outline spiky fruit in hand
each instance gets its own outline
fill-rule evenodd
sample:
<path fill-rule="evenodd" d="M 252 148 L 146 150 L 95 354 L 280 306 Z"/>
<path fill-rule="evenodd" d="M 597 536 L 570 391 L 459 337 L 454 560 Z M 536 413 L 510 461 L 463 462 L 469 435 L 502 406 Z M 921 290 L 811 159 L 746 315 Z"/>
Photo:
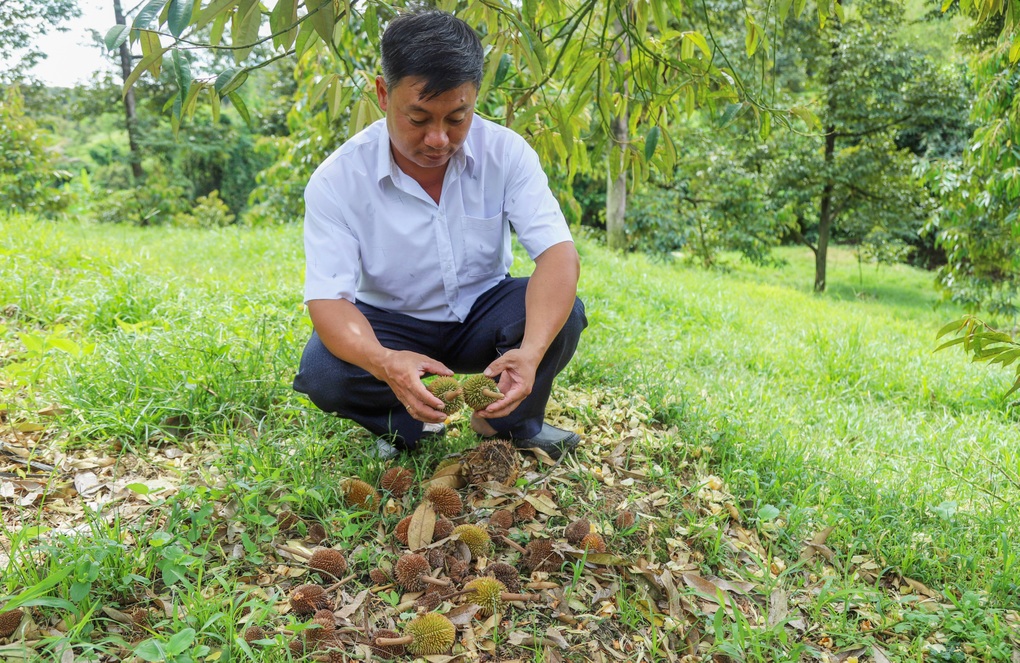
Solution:
<path fill-rule="evenodd" d="M 341 489 L 345 503 L 349 506 L 359 507 L 366 509 L 373 509 L 377 508 L 380 502 L 378 494 L 371 485 L 360 479 L 347 479 L 341 483 Z"/>
<path fill-rule="evenodd" d="M 428 391 L 444 402 L 445 406 L 443 410 L 448 415 L 453 414 L 460 410 L 464 404 L 464 390 L 457 379 L 452 377 L 441 376 L 434 379 L 427 387 Z"/>
<path fill-rule="evenodd" d="M 502 562 L 495 562 L 488 565 L 485 570 L 485 574 L 493 577 L 500 581 L 506 587 L 508 592 L 517 592 L 521 590 L 520 578 L 517 570 L 509 564 Z"/>
<path fill-rule="evenodd" d="M 492 481 L 508 486 L 513 484 L 518 478 L 520 470 L 520 455 L 514 446 L 509 441 L 498 439 L 491 439 L 483 442 L 474 449 L 465 454 L 465 473 L 469 484 L 476 485 Z"/>
<path fill-rule="evenodd" d="M 320 586 L 312 584 L 305 584 L 299 586 L 293 590 L 290 596 L 290 604 L 295 613 L 300 614 L 311 614 L 319 610 L 329 608 L 330 603 L 324 589 Z"/>
<path fill-rule="evenodd" d="M 329 548 L 317 548 L 312 554 L 307 563 L 309 567 L 316 570 L 323 571 L 338 580 L 347 572 L 348 564 L 342 553 L 338 550 Z"/>
<path fill-rule="evenodd" d="M 477 558 L 485 555 L 488 553 L 491 540 L 487 532 L 479 526 L 468 524 L 464 524 L 454 528 L 454 533 L 460 535 L 459 540 L 466 544 L 473 557 Z"/>
<path fill-rule="evenodd" d="M 379 657 L 387 659 L 401 657 L 405 655 L 405 649 L 403 645 L 394 645 L 384 646 L 376 644 L 376 640 L 380 638 L 389 639 L 399 639 L 400 635 L 395 631 L 388 629 L 380 629 L 371 634 L 371 647 L 374 654 Z"/>
<path fill-rule="evenodd" d="M 433 541 L 437 541 L 449 537 L 452 533 L 454 529 L 454 525 L 453 522 L 446 518 L 440 518 L 436 520 L 433 535 Z"/>
<path fill-rule="evenodd" d="M 596 533 L 592 532 L 583 537 L 579 544 L 580 547 L 589 552 L 594 553 L 604 553 L 608 550 L 606 544 L 602 536 Z"/>
<path fill-rule="evenodd" d="M 420 554 L 410 553 L 401 556 L 398 560 L 395 569 L 395 576 L 398 584 L 408 591 L 413 592 L 422 591 L 425 587 L 425 583 L 421 580 L 422 576 L 430 572 L 431 568 L 426 558 Z"/>
<path fill-rule="evenodd" d="M 385 471 L 382 476 L 380 482 L 381 489 L 388 491 L 396 497 L 402 497 L 410 488 L 414 480 L 414 473 L 407 469 L 402 467 L 394 467 Z"/>
<path fill-rule="evenodd" d="M 395 528 L 394 535 L 403 545 L 407 545 L 409 540 L 408 532 L 409 530 L 409 526 L 412 520 L 412 516 L 407 516 L 400 521 L 399 521 Z"/>
<path fill-rule="evenodd" d="M 5 638 L 10 636 L 16 631 L 24 616 L 23 610 L 19 609 L 12 610 L 0 613 L 0 636 Z"/>
<path fill-rule="evenodd" d="M 263 628 L 256 625 L 254 625 L 247 628 L 244 633 L 244 639 L 249 645 L 258 640 L 262 640 L 266 638 L 266 634 Z"/>
<path fill-rule="evenodd" d="M 425 492 L 425 497 L 433 506 L 436 512 L 444 516 L 451 517 L 459 516 L 463 510 L 463 503 L 461 498 L 457 491 L 448 486 L 442 485 L 433 485 Z"/>
<path fill-rule="evenodd" d="M 588 518 L 582 518 L 568 525 L 564 531 L 565 538 L 573 545 L 578 545 L 584 537 L 588 535 L 591 530 Z"/>
<path fill-rule="evenodd" d="M 475 411 L 484 409 L 494 402 L 503 398 L 503 394 L 499 390 L 497 384 L 491 379 L 482 374 L 478 374 L 467 377 L 462 383 L 464 391 L 464 401 Z"/>
<path fill-rule="evenodd" d="M 449 650 L 456 638 L 456 628 L 452 622 L 442 614 L 432 612 L 424 614 L 409 622 L 406 628 L 408 635 L 398 638 L 375 638 L 376 646 L 404 645 L 413 656 L 428 656 L 441 654 Z"/>

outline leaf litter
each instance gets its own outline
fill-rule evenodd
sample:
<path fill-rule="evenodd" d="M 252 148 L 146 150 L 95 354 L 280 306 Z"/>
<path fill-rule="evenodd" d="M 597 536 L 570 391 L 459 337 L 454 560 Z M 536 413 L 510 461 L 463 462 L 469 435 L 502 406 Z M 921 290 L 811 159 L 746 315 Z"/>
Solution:
<path fill-rule="evenodd" d="M 392 576 L 397 557 L 409 551 L 442 555 L 429 577 L 458 586 L 499 561 L 520 569 L 521 590 L 538 594 L 536 602 L 511 602 L 487 619 L 478 615 L 478 606 L 453 590 L 432 609 L 445 614 L 458 630 L 453 650 L 424 657 L 429 661 L 529 661 L 541 653 L 545 661 L 725 661 L 742 659 L 723 643 L 735 641 L 738 630 L 775 633 L 774 642 L 798 643 L 798 660 L 838 662 L 893 661 L 908 643 L 896 628 L 906 610 L 953 611 L 952 599 L 863 552 L 851 555 L 828 545 L 832 527 L 821 528 L 788 560 L 778 542 L 783 524 L 777 511 L 768 518 L 744 518 L 744 504 L 711 469 L 712 448 L 655 424 L 650 405 L 640 397 L 562 390 L 548 416 L 553 424 L 583 433 L 585 441 L 576 454 L 556 463 L 543 454 L 525 456 L 517 481 L 510 485 L 488 480 L 469 487 L 458 459 L 418 478 L 419 487 L 400 498 L 390 497 L 382 504 L 382 517 L 411 514 L 407 547 L 400 544 L 380 517 L 347 558 L 367 557 L 386 581 L 377 582 L 361 567 L 342 579 L 322 576 L 305 564 L 319 541 L 289 538 L 302 515 L 278 512 L 279 535 L 253 563 L 245 528 L 231 520 L 237 506 L 227 501 L 215 505 L 224 560 L 236 563 L 235 590 L 270 609 L 246 611 L 237 629 L 258 625 L 268 634 L 252 646 L 280 646 L 289 641 L 302 643 L 302 652 L 337 650 L 333 661 L 373 657 L 372 631 L 380 628 L 399 629 L 419 608 L 424 592 L 403 592 Z M 95 515 L 129 525 L 141 518 L 158 518 L 179 490 L 199 476 L 210 485 L 223 481 L 216 468 L 217 448 L 210 442 L 187 438 L 109 457 L 85 450 L 67 451 L 59 432 L 42 421 L 60 410 L 54 406 L 38 413 L 38 422 L 0 422 L 0 503 L 4 504 L 0 549 L 0 568 L 8 568 L 15 538 L 31 527 L 37 542 L 63 535 L 85 535 Z M 473 555 L 459 533 L 434 541 L 438 515 L 421 495 L 425 486 L 440 484 L 461 491 L 467 511 L 456 523 L 484 524 L 496 510 L 530 505 L 533 516 L 519 519 L 482 554 Z M 157 582 L 131 601 L 100 607 L 109 620 L 102 627 L 125 643 L 103 660 L 120 660 L 184 608 Z M 299 586 L 317 582 L 329 585 L 333 640 L 309 637 L 308 620 L 295 614 L 287 597 Z M 54 614 L 35 608 L 11 637 L 0 639 L 0 654 L 20 651 L 26 656 L 71 627 Z M 584 516 L 609 545 L 605 553 L 591 551 L 566 542 L 563 528 Z M 523 547 L 536 540 L 550 541 L 549 559 L 528 571 Z M 842 600 L 821 602 L 820 597 L 840 578 L 851 578 L 856 591 L 845 592 Z M 927 653 L 946 651 L 946 636 L 937 631 L 928 636 Z M 1009 612 L 1014 660 L 1018 660 L 1017 614 Z M 849 613 L 857 630 L 833 628 Z"/>

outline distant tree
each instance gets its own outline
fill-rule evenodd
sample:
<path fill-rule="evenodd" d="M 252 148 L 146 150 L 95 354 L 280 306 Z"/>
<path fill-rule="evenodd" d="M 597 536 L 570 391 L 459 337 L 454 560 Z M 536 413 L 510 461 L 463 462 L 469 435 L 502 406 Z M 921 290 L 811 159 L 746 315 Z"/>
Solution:
<path fill-rule="evenodd" d="M 69 175 L 55 168 L 48 146 L 48 138 L 25 111 L 19 86 L 9 86 L 0 101 L 0 211 L 36 212 L 48 214 L 62 210 L 67 204 L 66 195 L 56 186 Z"/>
<path fill-rule="evenodd" d="M 0 50 L 9 61 L 8 69 L 0 72 L 0 81 L 20 78 L 40 60 L 47 56 L 38 49 L 37 39 L 52 30 L 63 31 L 68 29 L 64 22 L 79 17 L 81 12 L 76 0 L 45 0 L 35 3 L 24 0 L 2 0 L 0 4 Z"/>
<path fill-rule="evenodd" d="M 948 262 L 939 271 L 939 282 L 955 300 L 972 310 L 985 309 L 996 315 L 1015 317 L 1020 311 L 1020 160 L 1020 69 L 1015 63 L 1020 49 L 1005 38 L 994 37 L 973 58 L 971 68 L 976 90 L 971 118 L 977 126 L 960 162 L 946 160 L 935 163 L 929 174 L 934 188 L 942 194 L 942 205 L 932 227 L 939 245 L 946 251 Z"/>

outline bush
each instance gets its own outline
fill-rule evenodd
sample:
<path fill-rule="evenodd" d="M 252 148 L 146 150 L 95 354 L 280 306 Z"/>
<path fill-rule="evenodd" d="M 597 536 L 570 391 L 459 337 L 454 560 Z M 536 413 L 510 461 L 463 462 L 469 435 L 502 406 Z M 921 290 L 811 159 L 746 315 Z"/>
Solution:
<path fill-rule="evenodd" d="M 89 206 L 89 215 L 96 221 L 102 223 L 129 223 L 141 226 L 157 225 L 172 221 L 179 214 L 188 212 L 190 203 L 182 186 L 169 183 L 156 172 L 151 174 L 148 180 L 141 186 L 127 189 L 111 190 L 107 189 L 104 195 L 97 196 Z"/>
<path fill-rule="evenodd" d="M 69 194 L 58 187 L 62 182 L 70 179 L 71 175 L 54 167 L 52 157 L 47 147 L 47 136 L 24 111 L 23 98 L 17 86 L 11 86 L 0 102 L 0 210 L 16 210 L 51 215 L 65 209 L 71 200 Z"/>
<path fill-rule="evenodd" d="M 229 207 L 219 198 L 219 192 L 215 190 L 206 195 L 199 197 L 191 211 L 179 213 L 174 217 L 174 224 L 181 227 L 204 228 L 224 227 L 234 223 L 235 217 L 231 212 Z"/>

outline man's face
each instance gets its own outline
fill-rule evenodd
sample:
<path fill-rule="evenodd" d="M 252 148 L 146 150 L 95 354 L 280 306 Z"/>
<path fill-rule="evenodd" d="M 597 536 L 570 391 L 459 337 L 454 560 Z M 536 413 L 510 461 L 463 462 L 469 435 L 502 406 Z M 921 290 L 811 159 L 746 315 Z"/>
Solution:
<path fill-rule="evenodd" d="M 418 77 L 406 77 L 388 90 L 381 76 L 376 79 L 376 87 L 380 107 L 386 114 L 386 120 L 395 160 L 402 169 L 410 175 L 415 168 L 438 168 L 446 165 L 450 158 L 463 143 L 470 127 L 478 91 L 474 84 L 469 82 L 427 100 L 420 98 L 419 94 L 425 81 Z"/>

